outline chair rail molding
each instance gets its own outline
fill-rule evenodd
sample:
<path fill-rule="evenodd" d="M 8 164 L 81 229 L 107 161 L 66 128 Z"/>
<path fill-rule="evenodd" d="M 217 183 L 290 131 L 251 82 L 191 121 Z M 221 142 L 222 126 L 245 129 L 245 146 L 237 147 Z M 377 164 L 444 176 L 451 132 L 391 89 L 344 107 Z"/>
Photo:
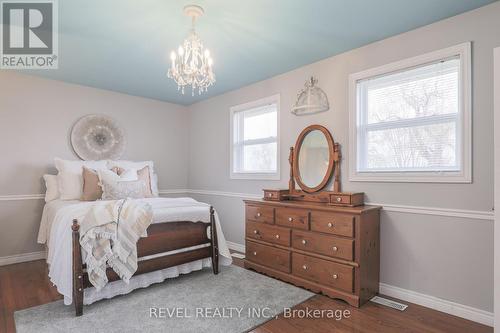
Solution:
<path fill-rule="evenodd" d="M 0 195 L 0 201 L 11 201 L 30 200 L 38 200 L 46 198 L 44 194 L 28 194 L 26 195 Z"/>
<path fill-rule="evenodd" d="M 162 195 L 180 194 L 185 194 L 189 193 L 189 190 L 187 189 L 171 189 L 169 190 L 159 190 L 159 194 Z"/>
<path fill-rule="evenodd" d="M 485 220 L 493 221 L 494 217 L 493 211 L 466 210 L 449 208 L 416 206 L 400 205 L 366 202 L 365 205 L 378 205 L 383 207 L 383 211 L 414 214 L 453 217 L 468 219 Z M 213 190 L 204 190 L 190 189 L 186 192 L 190 194 L 210 195 L 237 198 L 261 199 L 263 194 L 245 193 L 229 192 Z"/>
<path fill-rule="evenodd" d="M 41 200 L 45 198 L 45 194 L 16 194 L 12 195 L 0 195 L 0 201 L 12 201 L 33 200 Z M 159 191 L 159 195 L 180 194 L 189 193 L 189 190 L 185 189 L 173 189 L 169 190 L 163 190 Z"/>
<path fill-rule="evenodd" d="M 399 205 L 380 203 L 365 202 L 366 205 L 378 205 L 383 207 L 383 211 L 411 214 L 430 215 L 436 216 L 453 217 L 477 220 L 494 221 L 494 212 L 490 211 L 468 210 L 449 208 L 421 206 Z M 190 194 L 209 195 L 236 198 L 249 199 L 261 199 L 263 194 L 231 192 L 214 190 L 190 189 L 172 189 L 168 190 L 160 190 L 159 195 Z M 28 194 L 26 195 L 6 195 L 0 196 L 0 201 L 40 200 L 44 198 L 44 194 Z"/>

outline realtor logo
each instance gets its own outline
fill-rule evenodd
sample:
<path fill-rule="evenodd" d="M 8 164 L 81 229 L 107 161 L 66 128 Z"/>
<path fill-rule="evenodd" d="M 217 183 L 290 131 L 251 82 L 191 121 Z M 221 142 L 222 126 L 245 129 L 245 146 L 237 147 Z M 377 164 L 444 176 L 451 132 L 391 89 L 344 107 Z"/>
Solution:
<path fill-rule="evenodd" d="M 58 60 L 57 5 L 56 0 L 38 0 L 26 1 L 6 0 L 0 2 L 1 6 L 1 48 L 0 53 L 1 57 L 0 68 L 5 69 L 58 69 Z"/>

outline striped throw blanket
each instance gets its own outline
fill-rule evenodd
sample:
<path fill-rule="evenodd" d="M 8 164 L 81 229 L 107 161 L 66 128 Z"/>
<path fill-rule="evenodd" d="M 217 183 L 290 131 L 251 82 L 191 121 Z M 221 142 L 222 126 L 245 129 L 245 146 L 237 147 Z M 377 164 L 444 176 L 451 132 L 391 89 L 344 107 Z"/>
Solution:
<path fill-rule="evenodd" d="M 96 202 L 82 221 L 80 229 L 80 243 L 85 252 L 84 257 L 90 282 L 99 292 L 107 283 L 106 269 L 108 264 L 126 284 L 137 270 L 137 242 L 139 238 L 147 236 L 146 230 L 152 222 L 153 216 L 152 208 L 149 204 L 128 199 L 123 200 Z"/>

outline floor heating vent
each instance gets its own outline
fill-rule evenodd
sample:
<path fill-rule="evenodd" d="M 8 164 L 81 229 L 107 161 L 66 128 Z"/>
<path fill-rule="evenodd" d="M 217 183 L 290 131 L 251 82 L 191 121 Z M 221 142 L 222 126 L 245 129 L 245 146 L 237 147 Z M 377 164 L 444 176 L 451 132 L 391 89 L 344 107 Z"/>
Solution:
<path fill-rule="evenodd" d="M 244 254 L 236 253 L 231 253 L 231 256 L 239 259 L 245 259 L 245 255 Z"/>
<path fill-rule="evenodd" d="M 404 304 L 396 302 L 392 300 L 384 298 L 377 296 L 376 296 L 371 299 L 372 302 L 386 306 L 396 309 L 400 311 L 403 311 L 409 306 Z"/>

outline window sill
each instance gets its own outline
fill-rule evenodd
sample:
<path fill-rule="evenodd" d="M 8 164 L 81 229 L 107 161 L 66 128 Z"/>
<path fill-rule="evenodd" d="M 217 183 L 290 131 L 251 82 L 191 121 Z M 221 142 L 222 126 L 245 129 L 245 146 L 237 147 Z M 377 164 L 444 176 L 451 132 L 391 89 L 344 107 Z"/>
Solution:
<path fill-rule="evenodd" d="M 410 183 L 472 183 L 472 177 L 470 174 L 462 172 L 356 172 L 350 174 L 349 181 L 356 182 L 387 182 Z"/>
<path fill-rule="evenodd" d="M 239 180 L 280 180 L 281 178 L 279 173 L 231 173 L 230 175 L 230 179 Z"/>

